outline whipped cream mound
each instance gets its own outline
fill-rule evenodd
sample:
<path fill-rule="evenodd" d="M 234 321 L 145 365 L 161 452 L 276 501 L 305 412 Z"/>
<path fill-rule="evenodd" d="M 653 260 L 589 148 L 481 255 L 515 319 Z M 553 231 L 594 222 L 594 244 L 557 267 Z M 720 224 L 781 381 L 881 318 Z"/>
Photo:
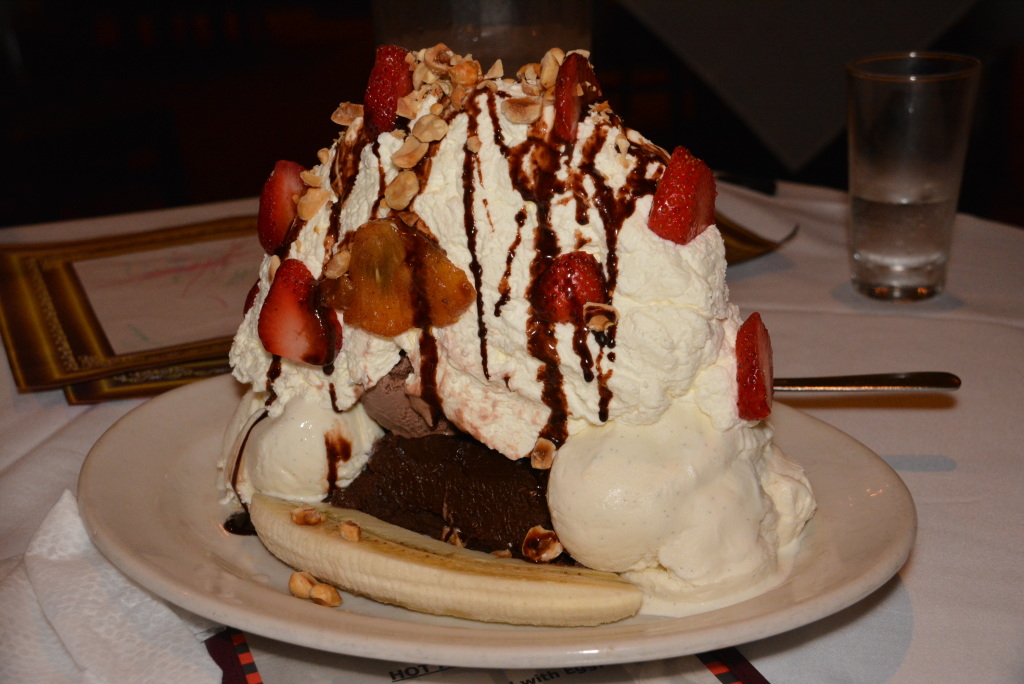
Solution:
<path fill-rule="evenodd" d="M 426 374 L 436 387 L 444 414 L 460 428 L 510 458 L 528 457 L 544 433 L 553 432 L 559 441 L 587 427 L 618 419 L 635 424 L 653 424 L 676 399 L 690 393 L 722 430 L 739 423 L 729 369 L 707 373 L 727 348 L 738 324 L 738 313 L 728 302 L 723 241 L 713 225 L 689 245 L 680 246 L 656 236 L 645 226 L 654 190 L 668 156 L 605 109 L 595 108 L 580 122 L 576 144 L 553 148 L 547 140 L 546 122 L 555 115 L 547 102 L 540 120 L 530 124 L 512 122 L 502 112 L 502 103 L 527 96 L 522 82 L 497 79 L 474 92 L 448 122 L 448 134 L 431 146 L 429 170 L 410 206 L 457 267 L 474 274 L 478 305 L 454 324 L 427 332 L 436 338 L 437 360 L 423 366 L 421 330 L 388 339 L 345 325 L 343 345 L 330 369 L 272 357 L 261 345 L 256 327 L 273 257 L 268 256 L 261 270 L 261 292 L 237 333 L 230 358 L 235 378 L 275 397 L 267 408 L 275 418 L 293 398 L 303 397 L 324 407 L 346 410 L 406 354 L 415 363 L 409 391 L 417 393 Z M 538 229 L 551 231 L 558 254 L 578 249 L 594 255 L 607 271 L 618 320 L 613 347 L 588 334 L 582 351 L 576 347 L 574 324 L 555 324 L 558 406 L 543 398 L 547 387 L 537 378 L 546 362 L 526 353 L 528 337 L 533 333 L 528 297 Z M 323 244 L 336 221 L 341 237 L 371 219 L 393 214 L 380 200 L 380 192 L 401 170 L 390 161 L 403 142 L 388 132 L 367 145 L 361 119 L 356 119 L 313 170 L 323 189 L 338 186 L 335 171 L 358 148 L 358 170 L 347 197 L 332 194 L 292 243 L 286 257 L 300 259 L 318 278 L 328 257 Z M 551 155 L 557 163 L 547 187 L 535 166 L 538 155 Z M 437 99 L 426 95 L 409 126 L 429 115 Z"/>
<path fill-rule="evenodd" d="M 345 130 L 305 175 L 310 200 L 286 249 L 263 259 L 257 293 L 235 337 L 230 356 L 234 376 L 253 390 L 239 409 L 240 417 L 264 410 L 267 417 L 253 428 L 236 489 L 243 502 L 255 491 L 303 501 L 319 500 L 357 476 L 380 429 L 361 407 L 358 399 L 402 362 L 411 364 L 405 392 L 433 402 L 452 424 L 512 460 L 554 451 L 548 497 L 555 532 L 566 550 L 588 567 L 620 573 L 646 591 L 645 613 L 684 614 L 707 609 L 725 596 L 742 597 L 778 579 L 814 507 L 813 495 L 801 469 L 773 447 L 769 428 L 740 418 L 737 407 L 736 337 L 742 319 L 728 299 L 724 242 L 714 224 L 683 246 L 658 236 L 647 226 L 655 191 L 670 156 L 626 125 L 604 103 L 592 104 L 579 121 L 575 141 L 561 142 L 551 134 L 556 110 L 535 76 L 514 79 L 489 74 L 461 92 L 441 77 L 421 82 L 400 102 L 401 130 L 372 135 L 359 113 L 345 117 Z M 328 366 L 317 366 L 269 354 L 259 339 L 259 316 L 280 260 L 299 259 L 318 280 L 352 233 L 371 220 L 393 217 L 430 235 L 474 286 L 475 302 L 453 323 L 384 337 L 345 323 L 343 312 L 330 310 L 343 331 L 342 344 Z M 603 271 L 614 322 L 609 329 L 540 321 L 530 301 L 539 271 L 556 256 L 576 250 L 592 255 Z M 386 192 L 408 178 L 408 139 L 420 123 L 434 125 L 440 117 L 445 129 L 412 167 L 417 180 L 406 207 L 393 208 Z M 330 454 L 330 434 L 349 442 L 350 455 L 343 462 Z M 418 75 L 425 64 L 422 50 L 410 60 Z"/>

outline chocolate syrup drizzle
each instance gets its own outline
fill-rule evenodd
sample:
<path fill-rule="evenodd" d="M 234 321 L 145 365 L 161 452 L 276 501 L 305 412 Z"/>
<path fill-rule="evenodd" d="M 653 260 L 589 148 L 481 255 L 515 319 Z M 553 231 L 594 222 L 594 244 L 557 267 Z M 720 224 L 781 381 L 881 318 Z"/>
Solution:
<path fill-rule="evenodd" d="M 335 432 L 327 432 L 324 436 L 328 467 L 327 478 L 327 492 L 324 501 L 328 501 L 338 488 L 336 482 L 338 475 L 338 467 L 340 463 L 347 463 L 352 457 L 352 444 L 342 435 Z"/>
<path fill-rule="evenodd" d="M 464 225 L 470 257 L 470 268 L 476 295 L 477 328 L 481 361 L 481 365 L 485 378 L 490 379 L 487 350 L 487 329 L 483 313 L 482 268 L 477 255 L 477 229 L 474 217 L 474 194 L 475 180 L 480 177 L 478 156 L 465 148 L 462 173 L 463 195 Z M 472 138 L 478 134 L 478 112 L 475 98 L 471 98 L 467 107 L 469 111 L 467 133 L 467 140 Z M 493 98 L 489 98 L 488 102 L 493 102 Z"/>

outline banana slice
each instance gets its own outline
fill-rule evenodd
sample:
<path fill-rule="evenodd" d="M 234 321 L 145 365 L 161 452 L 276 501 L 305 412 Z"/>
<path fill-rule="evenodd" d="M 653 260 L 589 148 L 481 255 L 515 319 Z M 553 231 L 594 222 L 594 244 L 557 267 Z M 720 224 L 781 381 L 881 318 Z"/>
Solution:
<path fill-rule="evenodd" d="M 324 515 L 324 521 L 314 525 L 296 524 L 290 511 L 306 505 L 261 494 L 255 494 L 250 504 L 250 518 L 262 542 L 276 556 L 289 565 L 346 590 L 383 602 L 422 612 L 492 622 L 542 626 L 590 626 L 616 621 L 636 614 L 642 603 L 642 591 L 614 574 L 582 568 L 541 565 L 460 548 L 399 527 L 360 512 L 321 504 L 315 505 Z"/>

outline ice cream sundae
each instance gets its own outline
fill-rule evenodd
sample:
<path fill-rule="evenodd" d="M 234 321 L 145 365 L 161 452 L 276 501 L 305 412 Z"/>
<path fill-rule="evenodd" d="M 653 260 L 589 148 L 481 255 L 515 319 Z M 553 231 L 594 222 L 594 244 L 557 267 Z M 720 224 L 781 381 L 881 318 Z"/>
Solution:
<path fill-rule="evenodd" d="M 715 183 L 710 169 L 682 146 L 668 153 L 625 124 L 606 104 L 587 52 L 552 50 L 524 67 L 489 66 L 439 45 L 417 51 L 379 47 L 363 103 L 341 103 L 332 117 L 342 132 L 311 166 L 279 161 L 262 190 L 258 227 L 265 254 L 230 355 L 234 376 L 250 388 L 228 432 L 225 466 L 232 495 L 248 508 L 263 542 L 286 562 L 326 582 L 418 610 L 529 624 L 593 624 L 643 612 L 681 616 L 758 591 L 777 579 L 815 505 L 804 473 L 775 447 L 765 419 L 771 411 L 771 346 L 760 315 L 743 318 L 728 300 L 723 242 L 714 222 Z M 551 575 L 555 593 L 571 597 L 548 617 L 484 606 L 475 611 L 433 597 L 422 605 L 374 574 L 354 580 L 353 559 L 358 555 L 405 583 L 428 567 L 480 563 L 461 576 L 476 589 L 510 576 Z M 600 582 L 622 599 L 615 612 L 590 617 L 587 595 L 564 588 Z M 410 547 L 435 559 L 408 570 Z M 332 561 L 314 558 L 331 546 Z"/>

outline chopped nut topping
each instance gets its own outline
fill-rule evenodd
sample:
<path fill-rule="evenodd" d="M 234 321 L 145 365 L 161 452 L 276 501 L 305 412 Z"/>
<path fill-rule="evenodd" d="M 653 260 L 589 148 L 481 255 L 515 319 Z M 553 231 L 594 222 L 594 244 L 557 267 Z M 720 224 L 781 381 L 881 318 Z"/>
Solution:
<path fill-rule="evenodd" d="M 268 281 L 272 283 L 275 277 L 277 271 L 281 264 L 281 260 L 279 256 L 275 254 L 276 255 L 271 256 L 268 266 Z"/>
<path fill-rule="evenodd" d="M 306 599 L 310 598 L 310 591 L 318 582 L 309 572 L 294 572 L 290 575 L 288 584 L 289 592 L 294 596 L 298 598 Z"/>
<path fill-rule="evenodd" d="M 466 98 L 470 95 L 472 89 L 459 85 L 452 90 L 450 94 L 450 106 L 453 111 L 461 111 L 464 107 Z"/>
<path fill-rule="evenodd" d="M 633 129 L 626 129 L 626 136 L 629 142 L 641 146 L 643 146 L 645 142 L 642 135 L 637 131 Z"/>
<path fill-rule="evenodd" d="M 531 82 L 536 83 L 539 81 L 539 77 L 541 70 L 540 64 L 536 63 L 529 63 L 522 66 L 517 72 L 517 79 L 524 82 Z"/>
<path fill-rule="evenodd" d="M 539 470 L 547 470 L 551 468 L 554 458 L 555 453 L 557 450 L 554 444 L 549 440 L 543 437 L 539 437 L 530 455 L 531 463 L 532 467 Z"/>
<path fill-rule="evenodd" d="M 436 116 L 441 116 L 444 110 L 444 106 L 438 102 L 434 102 L 436 103 L 431 104 L 429 109 L 430 113 Z"/>
<path fill-rule="evenodd" d="M 503 64 L 501 59 L 497 59 L 484 75 L 484 79 L 492 80 L 493 79 L 501 79 L 504 75 Z"/>
<path fill-rule="evenodd" d="M 523 81 L 521 85 L 524 95 L 533 97 L 540 96 L 544 93 L 538 83 L 527 81 Z"/>
<path fill-rule="evenodd" d="M 615 143 L 616 148 L 621 154 L 625 154 L 628 151 L 630 144 L 628 139 L 624 135 L 620 135 L 616 138 Z"/>
<path fill-rule="evenodd" d="M 323 274 L 327 279 L 337 279 L 347 272 L 351 259 L 351 253 L 346 248 L 333 256 L 324 267 Z"/>
<path fill-rule="evenodd" d="M 310 188 L 299 200 L 297 205 L 299 218 L 303 220 L 308 220 L 313 217 L 320 208 L 327 202 L 330 197 L 330 193 L 325 189 L 321 188 Z"/>
<path fill-rule="evenodd" d="M 343 539 L 352 542 L 359 542 L 361 539 L 361 528 L 359 524 L 354 521 L 347 520 L 339 523 L 338 528 L 339 532 Z"/>
<path fill-rule="evenodd" d="M 444 43 L 440 43 L 425 50 L 423 54 L 423 61 L 430 69 L 439 74 L 446 73 L 450 67 L 454 53 Z"/>
<path fill-rule="evenodd" d="M 305 170 L 300 173 L 301 178 L 305 184 L 311 187 L 319 187 L 322 183 L 322 177 L 310 170 Z"/>
<path fill-rule="evenodd" d="M 316 604 L 329 607 L 336 607 L 341 605 L 343 601 L 337 589 L 331 585 L 319 583 L 312 587 L 309 594 L 309 598 Z"/>
<path fill-rule="evenodd" d="M 392 157 L 392 163 L 399 168 L 408 169 L 413 167 L 421 160 L 428 150 L 428 144 L 419 140 L 413 136 L 408 136 L 403 145 Z"/>
<path fill-rule="evenodd" d="M 464 543 L 460 535 L 460 530 L 456 527 L 445 526 L 442 531 L 441 540 L 449 544 L 458 548 L 464 548 Z"/>
<path fill-rule="evenodd" d="M 475 135 L 468 138 L 466 143 L 466 147 L 470 152 L 475 153 L 479 152 L 481 148 L 482 144 L 480 138 Z"/>
<path fill-rule="evenodd" d="M 558 48 L 551 48 L 543 57 L 540 64 L 540 72 L 539 77 L 541 86 L 546 89 L 554 86 L 559 68 L 564 60 L 565 56 L 564 52 Z"/>
<path fill-rule="evenodd" d="M 490 554 L 499 558 L 511 558 L 512 556 L 511 550 L 507 549 L 498 549 L 490 552 Z"/>
<path fill-rule="evenodd" d="M 417 120 L 411 132 L 415 137 L 423 142 L 434 142 L 443 139 L 448 131 L 449 127 L 447 123 L 437 115 L 431 114 L 427 114 Z"/>
<path fill-rule="evenodd" d="M 553 531 L 547 529 L 537 524 L 528 531 L 522 545 L 522 552 L 525 559 L 535 562 L 549 562 L 555 559 L 563 552 L 564 548 Z"/>
<path fill-rule="evenodd" d="M 317 153 L 317 157 L 320 163 L 323 164 L 327 163 L 330 157 L 330 150 L 327 148 L 320 148 Z"/>
<path fill-rule="evenodd" d="M 333 122 L 342 126 L 349 126 L 358 118 L 363 117 L 364 113 L 363 105 L 349 102 L 344 102 L 339 104 L 335 111 L 330 115 Z"/>
<path fill-rule="evenodd" d="M 422 92 L 418 90 L 414 90 L 398 100 L 396 112 L 398 116 L 408 119 L 414 118 L 418 114 L 419 105 L 422 100 Z"/>
<path fill-rule="evenodd" d="M 601 303 L 591 302 L 586 302 L 583 307 L 584 320 L 589 330 L 602 332 L 617 324 L 617 310 L 610 305 Z"/>
<path fill-rule="evenodd" d="M 532 124 L 540 118 L 542 110 L 542 104 L 540 99 L 536 97 L 519 97 L 501 101 L 501 111 L 507 120 L 513 123 L 528 124 Z"/>
<path fill-rule="evenodd" d="M 465 87 L 473 87 L 481 77 L 481 68 L 479 62 L 475 60 L 468 60 L 450 68 L 449 74 L 453 83 Z"/>
<path fill-rule="evenodd" d="M 322 511 L 312 506 L 304 506 L 294 509 L 290 512 L 293 523 L 300 525 L 311 526 L 317 525 L 325 520 L 325 516 Z"/>
<path fill-rule="evenodd" d="M 387 187 L 384 194 L 385 201 L 390 208 L 396 210 L 402 210 L 406 209 L 413 198 L 418 194 L 420 187 L 418 178 L 414 172 L 410 170 L 402 170 L 392 181 Z"/>
<path fill-rule="evenodd" d="M 414 89 L 418 90 L 422 85 L 434 83 L 438 78 L 439 74 L 431 69 L 424 63 L 419 63 L 416 67 L 413 73 L 412 80 Z"/>

